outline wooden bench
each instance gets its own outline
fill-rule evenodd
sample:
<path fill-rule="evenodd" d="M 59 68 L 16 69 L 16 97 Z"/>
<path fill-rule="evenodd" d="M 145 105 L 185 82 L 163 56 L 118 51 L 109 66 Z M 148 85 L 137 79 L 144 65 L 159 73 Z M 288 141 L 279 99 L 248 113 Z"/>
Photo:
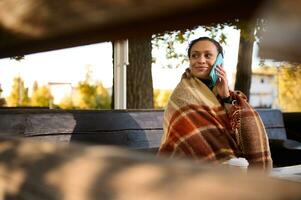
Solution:
<path fill-rule="evenodd" d="M 70 110 L 66 111 L 62 110 L 36 109 L 0 109 L 0 133 L 7 135 L 13 135 L 29 137 L 38 140 L 44 140 L 56 142 L 83 142 L 95 144 L 124 146 L 125 147 L 155 153 L 158 149 L 163 131 L 162 123 L 163 119 L 163 110 Z M 279 166 L 293 165 L 301 163 L 301 146 L 299 142 L 287 138 L 283 117 L 281 110 L 271 109 L 257 109 L 265 125 L 268 134 L 274 165 Z"/>
<path fill-rule="evenodd" d="M 301 164 L 301 145 L 300 141 L 293 140 L 296 138 L 288 139 L 287 134 L 285 123 L 283 116 L 284 116 L 280 110 L 274 109 L 259 109 L 257 110 L 261 117 L 263 121 L 268 135 L 274 166 L 284 166 Z M 299 133 L 301 134 L 301 130 Z"/>
<path fill-rule="evenodd" d="M 5 135 L 24 136 L 39 140 L 44 140 L 58 142 L 84 142 L 96 144 L 111 145 L 125 146 L 132 149 L 137 149 L 147 151 L 155 151 L 158 149 L 163 131 L 162 125 L 163 115 L 163 110 L 101 110 L 97 111 L 93 110 L 55 110 L 43 109 L 39 110 L 33 109 L 0 109 L 0 133 L 5 133 Z"/>

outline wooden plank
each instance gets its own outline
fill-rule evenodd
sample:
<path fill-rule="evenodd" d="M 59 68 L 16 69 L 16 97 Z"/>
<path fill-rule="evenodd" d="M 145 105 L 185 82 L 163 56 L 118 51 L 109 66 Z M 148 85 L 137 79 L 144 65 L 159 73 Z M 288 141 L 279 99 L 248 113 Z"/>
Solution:
<path fill-rule="evenodd" d="M 93 142 L 98 144 L 117 145 L 121 146 L 125 146 L 129 148 L 139 149 L 144 148 L 158 148 L 160 145 L 162 135 L 163 131 L 161 130 L 149 130 L 139 131 L 132 130 L 128 131 L 122 131 L 116 132 L 85 134 L 74 134 L 70 137 L 72 142 L 76 141 L 85 142 Z"/>
<path fill-rule="evenodd" d="M 2 186 L 0 190 L 0 199 L 29 199 L 33 200 L 42 199 L 52 200 L 65 199 L 84 199 L 88 200 L 101 199 L 145 199 L 145 196 L 149 199 L 203 199 L 218 200 L 222 199 L 229 200 L 249 199 L 256 200 L 301 199 L 300 183 L 271 177 L 258 171 L 249 171 L 245 173 L 237 168 L 229 168 L 225 165 L 221 166 L 211 165 L 207 163 L 197 163 L 186 160 L 167 159 L 163 157 L 155 157 L 151 155 L 139 153 L 115 147 L 95 147 L 80 145 L 61 145 L 50 143 L 33 142 L 21 140 L 8 140 L 0 139 L 0 182 Z"/>
<path fill-rule="evenodd" d="M 301 63 L 301 35 L 300 37 L 301 27 L 300 21 L 301 15 L 301 0 L 276 0 L 263 7 L 262 10 L 263 15 L 267 20 L 268 25 L 265 29 L 265 32 L 263 33 L 262 40 L 259 51 L 259 56 L 263 58 L 276 60 L 281 61 L 288 61 Z"/>
<path fill-rule="evenodd" d="M 24 109 L 20 110 L 14 109 L 12 110 L 0 109 L 0 132 L 9 133 L 16 133 L 14 132 L 22 133 L 26 135 L 63 133 L 98 132 L 106 131 L 127 130 L 140 130 L 151 129 L 155 130 L 162 129 L 163 114 L 163 110 L 93 110 L 95 111 L 83 110 L 79 111 L 73 110 L 66 111 L 62 110 L 48 110 Z"/>
<path fill-rule="evenodd" d="M 77 122 L 72 113 L 44 113 L 46 114 L 40 113 L 42 114 L 27 114 L 26 117 L 26 128 L 24 134 L 27 135 L 31 135 L 31 133 L 42 133 L 46 134 L 55 132 L 60 133 L 72 133 L 77 125 Z"/>
<path fill-rule="evenodd" d="M 128 148 L 136 149 L 159 148 L 162 135 L 162 130 L 123 130 L 125 131 L 101 132 L 90 132 L 72 133 L 68 134 L 64 133 L 44 134 L 29 136 L 35 140 L 41 140 L 55 142 L 77 142 L 94 144 L 125 146 Z"/>
<path fill-rule="evenodd" d="M 8 134 L 18 134 L 26 136 L 35 137 L 40 140 L 43 138 L 47 141 L 67 142 L 70 141 L 94 143 L 100 144 L 121 145 L 131 148 L 158 148 L 160 143 L 163 132 L 163 110 L 127 110 L 85 111 L 87 110 L 80 111 L 72 110 L 68 111 L 56 110 L 50 110 L 22 109 L 20 110 L 16 109 L 10 110 L 0 109 L 0 132 Z M 283 122 L 282 114 L 279 110 L 265 109 L 259 109 L 258 112 L 262 118 L 270 141 L 273 140 L 286 140 L 286 133 Z M 272 146 L 280 144 L 276 143 L 271 143 Z M 283 146 L 282 142 L 280 145 Z"/>
<path fill-rule="evenodd" d="M 285 140 L 287 139 L 286 132 L 285 128 L 274 128 L 266 127 L 266 130 L 269 140 Z"/>
<path fill-rule="evenodd" d="M 119 111 L 117 112 L 108 112 L 86 113 L 73 113 L 76 121 L 80 123 L 74 130 L 76 132 L 81 132 L 82 130 L 89 131 L 89 130 L 94 131 L 101 131 L 103 130 L 108 131 L 119 130 L 134 129 L 132 130 L 139 129 L 155 129 L 162 128 L 163 115 L 163 111 L 157 111 L 153 112 L 147 111 Z M 92 120 L 96 123 L 91 123 Z"/>
<path fill-rule="evenodd" d="M 286 132 L 284 125 L 284 123 L 282 113 L 280 110 L 274 109 L 257 109 L 257 111 L 259 114 L 265 126 L 268 136 L 269 139 L 284 140 L 286 140 L 287 139 Z"/>
<path fill-rule="evenodd" d="M 257 9 L 264 1 L 260 0 L 244 0 L 246 1 L 234 0 L 230 1 L 226 0 L 167 0 L 155 1 L 145 0 L 141 1 L 121 0 L 108 1 L 82 0 L 75 1 L 65 0 L 58 1 L 46 0 L 29 0 L 20 2 L 15 0 L 2 0 L 0 4 L 0 36 L 1 40 L 0 47 L 0 58 L 52 50 L 113 40 L 120 39 L 143 36 L 164 31 L 190 28 L 197 25 L 208 24 L 215 22 L 221 22 L 235 18 L 248 19 L 252 17 Z"/>
<path fill-rule="evenodd" d="M 284 126 L 283 118 L 282 113 L 280 110 L 276 109 L 257 109 L 256 111 L 258 112 L 260 116 L 266 127 L 271 128 L 283 128 Z"/>
<path fill-rule="evenodd" d="M 23 135 L 26 129 L 26 116 L 22 114 L 1 114 L 0 121 L 0 133 L 11 134 L 18 134 Z"/>
<path fill-rule="evenodd" d="M 74 133 L 79 134 L 89 133 L 90 135 L 95 134 L 95 138 L 100 133 L 124 131 L 135 131 L 142 130 L 144 131 L 153 130 L 163 131 L 163 110 L 129 110 L 85 111 L 78 111 L 72 110 L 68 111 L 56 110 L 41 110 L 31 109 L 19 110 L 15 109 L 11 110 L 0 109 L 0 132 L 5 133 L 16 133 L 23 134 L 27 136 L 43 135 L 68 134 Z M 279 110 L 265 109 L 257 109 L 265 125 L 270 140 L 271 139 L 283 140 L 287 139 L 283 121 L 282 114 Z"/>

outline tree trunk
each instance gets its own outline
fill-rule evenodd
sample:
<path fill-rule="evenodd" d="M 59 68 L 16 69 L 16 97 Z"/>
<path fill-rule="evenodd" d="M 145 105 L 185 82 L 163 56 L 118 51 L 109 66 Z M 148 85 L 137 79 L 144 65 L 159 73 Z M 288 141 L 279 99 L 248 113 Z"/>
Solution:
<path fill-rule="evenodd" d="M 235 86 L 235 90 L 239 90 L 243 92 L 247 97 L 249 100 L 251 83 L 252 73 L 252 64 L 253 46 L 255 38 L 254 35 L 255 25 L 251 25 L 248 29 L 241 30 L 239 47 L 239 51 L 237 67 Z"/>
<path fill-rule="evenodd" d="M 142 38 L 132 39 L 129 40 L 129 65 L 127 68 L 127 108 L 132 109 L 139 109 L 152 108 L 154 107 L 153 102 L 153 88 L 151 68 L 152 61 L 151 50 L 152 52 L 151 41 L 151 36 Z"/>

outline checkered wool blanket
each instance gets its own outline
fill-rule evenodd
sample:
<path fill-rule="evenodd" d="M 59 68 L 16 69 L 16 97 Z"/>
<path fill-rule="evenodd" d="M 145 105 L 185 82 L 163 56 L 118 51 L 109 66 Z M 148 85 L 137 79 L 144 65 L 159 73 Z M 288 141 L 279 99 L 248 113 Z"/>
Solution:
<path fill-rule="evenodd" d="M 245 95 L 240 92 L 230 92 L 231 97 L 236 100 L 234 105 L 227 104 L 223 105 L 215 94 L 215 88 L 212 92 L 203 82 L 196 78 L 191 76 L 188 70 L 187 70 L 171 96 L 164 114 L 164 133 L 158 155 L 167 154 L 172 157 L 177 156 L 191 157 L 192 159 L 209 161 L 217 163 L 222 163 L 234 157 L 243 157 L 247 159 L 249 163 L 249 167 L 257 167 L 265 169 L 271 169 L 272 163 L 267 136 L 264 126 L 258 113 L 247 103 Z"/>

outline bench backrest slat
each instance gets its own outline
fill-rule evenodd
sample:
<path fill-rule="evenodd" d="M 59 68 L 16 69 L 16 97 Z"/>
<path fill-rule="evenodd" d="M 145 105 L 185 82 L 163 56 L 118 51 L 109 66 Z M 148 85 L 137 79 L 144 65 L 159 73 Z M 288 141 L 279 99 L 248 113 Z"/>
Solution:
<path fill-rule="evenodd" d="M 282 112 L 280 110 L 274 109 L 258 109 L 257 111 L 261 117 L 262 120 L 265 126 L 268 136 L 270 140 L 285 140 L 287 139 L 286 132 L 284 124 Z"/>
<path fill-rule="evenodd" d="M 109 110 L 87 111 L 69 110 L 71 111 L 53 110 L 42 110 L 32 109 L 21 110 L 15 109 L 11 111 L 0 109 L 0 133 L 17 134 L 28 136 L 35 139 L 59 142 L 85 142 L 101 144 L 118 145 L 125 146 L 131 148 L 138 149 L 157 148 L 160 144 L 161 138 L 163 131 L 162 123 L 163 119 L 163 110 Z M 283 140 L 287 139 L 282 114 L 280 110 L 270 109 L 257 109 L 258 112 L 264 122 L 267 133 L 270 140 Z"/>

